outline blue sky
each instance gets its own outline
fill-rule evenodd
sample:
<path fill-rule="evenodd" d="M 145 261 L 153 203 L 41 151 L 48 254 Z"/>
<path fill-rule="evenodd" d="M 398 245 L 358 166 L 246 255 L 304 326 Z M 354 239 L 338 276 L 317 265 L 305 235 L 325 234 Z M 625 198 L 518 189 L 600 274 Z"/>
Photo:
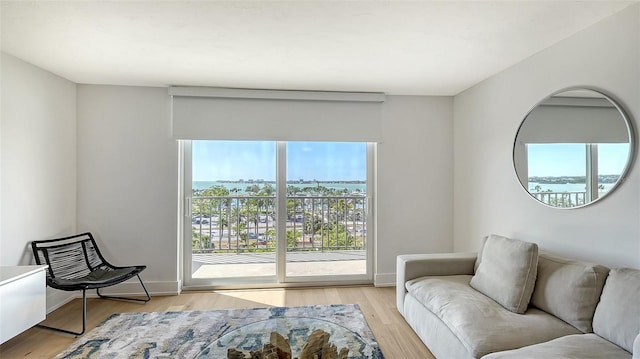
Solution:
<path fill-rule="evenodd" d="M 259 179 L 274 181 L 276 176 L 276 142 L 248 141 L 192 141 L 193 181 L 237 180 Z M 325 181 L 340 180 L 366 180 L 366 143 L 307 142 L 287 142 L 287 180 L 297 180 L 301 179 Z"/>
<path fill-rule="evenodd" d="M 586 171 L 585 148 L 585 144 L 529 144 L 527 149 L 529 162 L 529 176 L 584 176 Z M 617 174 L 621 174 L 627 160 L 629 149 L 628 144 L 598 144 L 598 173 L 602 175 Z"/>

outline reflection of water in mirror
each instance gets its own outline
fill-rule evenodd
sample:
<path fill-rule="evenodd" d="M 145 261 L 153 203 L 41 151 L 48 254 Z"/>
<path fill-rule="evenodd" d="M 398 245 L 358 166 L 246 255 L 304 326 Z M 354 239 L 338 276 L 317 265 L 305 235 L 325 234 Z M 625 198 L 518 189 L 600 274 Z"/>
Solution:
<path fill-rule="evenodd" d="M 515 170 L 523 187 L 538 200 L 551 206 L 568 207 L 582 206 L 603 197 L 614 189 L 630 166 L 633 150 L 630 124 L 618 105 L 605 95 L 595 91 L 583 89 L 571 89 L 551 96 L 539 102 L 526 116 L 519 128 L 514 145 L 513 157 Z M 582 197 L 569 205 L 561 204 L 559 198 L 569 198 L 539 194 L 539 193 L 582 193 Z"/>

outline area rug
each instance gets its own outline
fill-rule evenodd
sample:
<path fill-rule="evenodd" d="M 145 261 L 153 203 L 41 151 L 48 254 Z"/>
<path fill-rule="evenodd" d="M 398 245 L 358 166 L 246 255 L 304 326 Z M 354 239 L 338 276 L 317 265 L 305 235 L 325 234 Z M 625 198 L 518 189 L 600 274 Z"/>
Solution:
<path fill-rule="evenodd" d="M 234 333 L 242 332 L 242 328 L 251 327 L 257 323 L 282 318 L 295 320 L 312 318 L 312 322 L 330 322 L 330 327 L 341 328 L 354 335 L 349 346 L 349 359 L 385 359 L 358 305 L 354 304 L 295 307 L 280 307 L 206 311 L 127 313 L 114 314 L 98 326 L 77 340 L 54 359 L 88 359 L 92 358 L 109 359 L 154 358 L 227 358 L 213 353 L 213 348 L 220 343 L 231 343 L 227 338 L 236 337 Z M 294 332 L 300 332 L 300 328 L 294 328 L 291 333 L 280 333 L 295 343 Z M 311 331 L 316 328 L 307 328 Z"/>

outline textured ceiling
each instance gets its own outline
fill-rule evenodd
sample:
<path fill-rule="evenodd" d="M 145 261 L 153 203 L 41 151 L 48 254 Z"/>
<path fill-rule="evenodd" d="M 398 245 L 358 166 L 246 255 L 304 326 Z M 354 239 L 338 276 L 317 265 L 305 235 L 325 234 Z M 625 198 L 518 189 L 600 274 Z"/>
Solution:
<path fill-rule="evenodd" d="M 479 82 L 634 3 L 630 1 L 425 1 L 421 2 L 379 1 L 243 2 L 172 1 L 166 2 L 66 1 L 1 1 L 1 45 L 3 51 L 78 83 L 154 86 L 178 85 L 278 89 L 342 91 L 371 91 L 395 94 L 453 95 Z"/>

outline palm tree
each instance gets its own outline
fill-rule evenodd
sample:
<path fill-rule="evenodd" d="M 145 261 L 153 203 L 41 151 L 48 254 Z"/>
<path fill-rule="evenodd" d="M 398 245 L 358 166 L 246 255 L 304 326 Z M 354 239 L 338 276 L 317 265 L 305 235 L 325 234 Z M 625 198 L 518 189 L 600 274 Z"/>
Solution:
<path fill-rule="evenodd" d="M 252 184 L 254 185 L 247 186 L 245 190 L 245 192 L 253 194 L 256 194 L 260 192 L 261 188 L 256 184 Z"/>
<path fill-rule="evenodd" d="M 212 209 L 215 208 L 217 209 L 218 224 L 219 236 L 218 234 L 219 244 L 218 248 L 222 248 L 222 240 L 224 228 L 228 226 L 229 222 L 225 216 L 223 216 L 223 212 L 228 212 L 230 205 L 230 201 L 222 197 L 229 197 L 229 190 L 223 186 L 219 185 L 215 185 L 201 192 L 200 195 L 203 197 L 210 197 L 207 201 L 211 207 L 208 213 L 211 213 Z"/>
<path fill-rule="evenodd" d="M 297 247 L 298 239 L 302 237 L 302 233 L 298 231 L 294 230 L 288 230 L 286 231 L 287 243 L 287 247 L 290 248 L 295 248 Z"/>
<path fill-rule="evenodd" d="M 323 225 L 323 221 L 321 217 L 316 214 L 313 218 L 309 216 L 305 218 L 304 228 L 304 232 L 310 235 L 312 246 L 315 247 L 315 243 L 313 239 L 316 233 L 321 233 Z"/>

